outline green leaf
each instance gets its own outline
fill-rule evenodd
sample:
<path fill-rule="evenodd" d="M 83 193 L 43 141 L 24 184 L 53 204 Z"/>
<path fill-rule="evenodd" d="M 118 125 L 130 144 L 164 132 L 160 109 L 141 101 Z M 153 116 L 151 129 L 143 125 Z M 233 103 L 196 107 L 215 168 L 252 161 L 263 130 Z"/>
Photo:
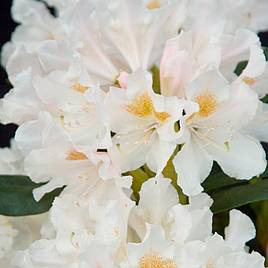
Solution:
<path fill-rule="evenodd" d="M 246 183 L 244 180 L 241 184 L 235 184 L 235 183 L 227 185 L 217 190 L 207 191 L 214 201 L 212 208 L 212 212 L 217 213 L 232 209 L 248 204 L 255 202 L 264 200 L 268 200 L 268 179 L 254 179 Z"/>
<path fill-rule="evenodd" d="M 133 177 L 132 187 L 133 193 L 134 196 L 132 197 L 136 200 L 139 200 L 139 193 L 141 189 L 143 183 L 150 178 L 148 174 L 141 168 L 131 171 L 128 172 L 122 175 L 129 175 Z"/>
<path fill-rule="evenodd" d="M 243 61 L 239 63 L 236 68 L 234 72 L 235 72 L 235 74 L 239 76 L 243 71 L 246 67 L 248 63 L 248 61 Z"/>
<path fill-rule="evenodd" d="M 50 193 L 46 194 L 39 202 L 35 201 L 32 192 L 35 188 L 42 186 L 44 184 L 39 184 L 32 182 L 29 178 L 25 176 L 21 176 L 1 175 L 0 178 L 0 215 L 13 216 L 20 216 L 40 214 L 48 211 L 53 203 L 55 197 L 61 193 L 62 189 L 56 189 Z"/>
<path fill-rule="evenodd" d="M 160 94 L 161 92 L 161 87 L 160 76 L 160 72 L 158 67 L 154 65 L 151 69 L 151 71 L 153 79 L 153 89 L 155 93 Z"/>
<path fill-rule="evenodd" d="M 268 47 L 263 47 L 264 52 L 266 59 L 267 62 L 268 60 Z"/>
<path fill-rule="evenodd" d="M 177 174 L 175 168 L 173 164 L 173 160 L 176 155 L 179 151 L 180 150 L 180 146 L 177 146 L 169 160 L 166 166 L 163 171 L 164 178 L 165 177 L 171 179 L 171 182 L 174 187 L 177 191 L 179 196 L 180 203 L 183 204 L 188 204 L 188 198 L 183 192 L 181 188 L 181 187 L 178 186 L 177 181 L 178 179 Z"/>
<path fill-rule="evenodd" d="M 262 102 L 267 103 L 268 103 L 268 95 L 264 96 L 261 100 Z"/>
<path fill-rule="evenodd" d="M 217 164 L 214 164 L 211 174 L 209 176 L 202 184 L 204 191 L 210 195 L 214 201 L 212 208 L 213 212 L 217 213 L 229 210 L 230 209 L 237 208 L 246 204 L 252 203 L 263 200 L 268 200 L 268 167 L 262 175 L 254 178 L 249 181 L 247 180 L 239 180 L 232 178 L 225 174 Z"/>
<path fill-rule="evenodd" d="M 210 192 L 216 190 L 228 187 L 243 185 L 248 183 L 248 181 L 238 180 L 231 178 L 225 174 L 220 170 L 221 171 L 215 172 L 216 173 L 210 175 L 203 183 L 202 185 L 206 192 Z"/>
<path fill-rule="evenodd" d="M 255 223 L 257 234 L 256 236 L 259 244 L 264 252 L 266 252 L 267 247 L 268 243 L 268 234 L 267 230 L 268 226 L 268 201 L 262 201 L 251 205 L 252 210 L 253 209 L 255 216 Z M 264 267 L 267 267 L 268 263 L 268 257 L 266 260 L 266 266 Z"/>

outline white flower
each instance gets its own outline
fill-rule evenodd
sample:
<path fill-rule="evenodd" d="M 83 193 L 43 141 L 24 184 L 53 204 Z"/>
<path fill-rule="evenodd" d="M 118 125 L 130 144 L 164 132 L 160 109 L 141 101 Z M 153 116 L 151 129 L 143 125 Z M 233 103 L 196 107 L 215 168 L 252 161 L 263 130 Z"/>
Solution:
<path fill-rule="evenodd" d="M 232 210 L 230 213 L 230 224 L 225 230 L 225 241 L 220 235 L 216 234 L 207 238 L 205 242 L 197 241 L 191 241 L 188 243 L 178 251 L 178 260 L 181 268 L 188 267 L 228 268 L 235 267 L 264 267 L 264 258 L 259 254 L 255 252 L 249 254 L 245 249 L 245 243 L 255 237 L 255 229 L 253 224 L 247 216 L 236 210 Z"/>
<path fill-rule="evenodd" d="M 192 109 L 192 113 L 186 116 L 181 122 L 181 126 L 183 133 L 186 138 L 182 148 L 173 161 L 176 170 L 178 174 L 178 183 L 186 194 L 194 195 L 199 193 L 203 190 L 200 184 L 209 174 L 212 167 L 213 161 L 217 161 L 223 171 L 231 177 L 239 179 L 249 179 L 262 173 L 266 166 L 265 154 L 263 149 L 259 142 L 252 137 L 242 134 L 241 129 L 249 123 L 254 118 L 258 103 L 257 95 L 248 87 L 243 83 L 235 83 L 231 85 L 215 70 L 210 70 L 201 75 L 189 85 L 186 91 L 186 96 L 188 100 L 196 102 L 199 107 Z"/>
<path fill-rule="evenodd" d="M 266 14 L 265 16 L 265 11 L 268 8 L 267 1 L 263 0 L 242 0 L 238 1 L 224 0 L 215 1 L 211 0 L 191 0 L 189 4 L 189 15 L 187 16 L 193 15 L 193 16 L 205 10 L 214 10 L 214 13 L 224 15 L 226 21 L 224 29 L 226 33 L 231 33 L 235 32 L 239 28 L 246 28 L 253 31 L 257 32 L 264 31 L 268 29 L 268 22 Z"/>
<path fill-rule="evenodd" d="M 108 124 L 107 115 L 104 110 L 103 103 L 105 93 L 98 87 L 92 86 L 90 79 L 87 74 L 79 64 L 73 64 L 68 72 L 52 71 L 48 76 L 44 77 L 36 76 L 33 83 L 38 98 L 48 107 L 48 111 L 59 121 L 61 121 L 62 126 L 70 136 L 72 140 L 77 146 L 84 147 L 88 149 L 100 149 L 109 147 L 111 145 L 110 132 Z"/>
<path fill-rule="evenodd" d="M 265 14 L 265 10 L 267 10 L 268 6 L 267 1 L 263 0 L 251 0 L 233 1 L 219 0 L 219 8 L 223 11 L 226 16 L 227 21 L 226 26 L 226 32 L 234 32 L 237 28 L 242 27 L 247 28 L 256 32 L 266 31 L 268 28 L 268 20 Z"/>
<path fill-rule="evenodd" d="M 76 51 L 81 54 L 88 72 L 102 84 L 114 84 L 122 71 L 130 72 L 139 69 L 150 69 L 160 57 L 165 41 L 177 31 L 183 17 L 175 20 L 174 11 L 180 15 L 185 8 L 183 3 L 171 3 L 167 2 L 156 9 L 147 8 L 144 4 L 142 0 L 134 1 L 124 1 L 120 0 L 112 1 L 100 1 L 81 1 L 73 8 L 71 12 L 66 12 L 63 17 L 64 22 L 68 24 L 67 31 L 67 35 L 70 39 L 71 43 Z"/>
<path fill-rule="evenodd" d="M 128 260 L 126 263 L 122 263 L 121 267 L 129 268 L 133 268 L 140 267 L 138 268 L 149 267 L 165 267 L 176 268 L 177 265 L 174 259 L 175 255 L 175 243 L 171 241 L 166 240 L 163 229 L 159 226 L 155 225 L 147 225 L 147 230 L 146 235 L 141 243 L 128 243 Z"/>
<path fill-rule="evenodd" d="M 129 212 L 133 206 L 133 202 L 128 198 L 124 192 L 124 188 L 130 186 L 129 182 L 127 178 L 119 178 L 112 180 L 105 181 L 101 180 L 96 177 L 94 184 L 86 179 L 81 180 L 79 183 L 74 182 L 72 186 L 67 186 L 64 190 L 60 197 L 56 198 L 53 206 L 50 212 L 50 219 L 52 227 L 55 231 L 53 237 L 44 238 L 35 242 L 27 249 L 18 253 L 14 261 L 17 266 L 25 268 L 32 267 L 75 267 L 75 265 L 81 265 L 81 267 L 91 264 L 99 264 L 107 265 L 122 260 L 125 256 L 125 242 L 127 238 L 127 224 Z"/>
<path fill-rule="evenodd" d="M 150 74 L 142 71 L 138 71 L 129 76 L 126 89 L 120 88 L 112 87 L 107 95 L 107 108 L 110 118 L 110 124 L 111 130 L 116 134 L 113 138 L 113 148 L 109 151 L 113 158 L 119 157 L 118 161 L 123 172 L 138 168 L 146 163 L 150 168 L 158 173 L 162 171 L 176 147 L 176 143 L 173 141 L 176 134 L 174 125 L 182 115 L 183 107 L 183 101 L 179 101 L 176 97 L 165 97 L 154 93 L 152 87 L 152 80 Z"/>
<path fill-rule="evenodd" d="M 95 166 L 98 165 L 101 173 L 105 176 L 105 173 L 111 177 L 115 176 L 117 173 L 116 168 L 110 168 L 110 163 L 111 161 L 107 154 L 103 153 L 96 153 L 91 150 L 85 150 L 74 144 L 59 123 L 55 122 L 48 113 L 41 113 L 39 119 L 24 124 L 17 130 L 16 139 L 18 146 L 24 154 L 25 158 L 24 166 L 26 174 L 30 176 L 33 181 L 40 182 L 45 182 L 49 181 L 49 183 L 35 190 L 34 191 L 36 199 L 40 199 L 46 193 L 51 191 L 56 188 L 69 184 L 70 181 L 86 177 L 90 174 L 92 175 L 99 173 Z M 104 170 L 109 169 L 110 175 Z"/>
<path fill-rule="evenodd" d="M 207 68 L 211 66 L 217 67 L 221 60 L 221 46 L 220 39 L 222 35 L 223 28 L 223 24 L 221 16 L 216 17 L 215 13 L 208 12 L 200 18 L 200 20 L 195 21 L 193 27 L 186 31 L 182 31 L 179 35 L 167 41 L 162 57 L 160 67 L 161 89 L 161 94 L 168 96 L 177 96 L 181 98 L 185 97 L 185 90 L 188 84 Z M 207 30 L 204 32 L 204 28 Z"/>
<path fill-rule="evenodd" d="M 198 196 L 190 198 L 189 205 L 181 205 L 179 202 L 179 198 L 177 192 L 168 179 L 164 178 L 153 178 L 143 183 L 140 193 L 139 205 L 131 210 L 129 226 L 134 229 L 140 240 L 142 240 L 146 231 L 146 223 L 157 225 L 161 225 L 169 239 L 175 241 L 179 244 L 183 244 L 185 241 L 198 239 L 202 240 L 211 234 L 212 216 L 210 209 L 212 201 L 205 193 Z"/>
<path fill-rule="evenodd" d="M 225 230 L 225 238 L 212 233 L 212 199 L 202 191 L 201 183 L 207 178 L 215 161 L 229 177 L 247 180 L 262 173 L 266 166 L 265 153 L 259 141 L 267 141 L 267 105 L 260 101 L 267 94 L 267 65 L 257 32 L 268 27 L 264 10 L 268 7 L 265 0 L 241 0 L 237 2 L 218 0 L 108 0 L 14 0 L 12 11 L 13 19 L 20 24 L 2 51 L 2 60 L 13 88 L 0 102 L 0 115 L 2 123 L 15 123 L 19 125 L 15 139 L 15 147 L 0 150 L 0 172 L 8 174 L 23 173 L 42 186 L 32 191 L 37 202 L 47 193 L 61 187 L 63 191 L 54 201 L 48 215 L 25 218 L 12 218 L 0 217 L 0 267 L 25 268 L 119 268 L 264 268 L 264 259 L 257 253 L 249 253 L 245 243 L 255 237 L 256 231 L 250 219 L 237 210 L 230 211 L 230 224 Z M 154 176 L 142 184 L 137 203 L 132 201 L 131 178 L 123 174 L 141 168 Z M 161 174 L 171 159 L 175 169 L 172 183 Z M 180 204 L 174 178 L 189 197 L 186 205 Z M 240 75 L 233 73 L 241 60 L 249 62 Z M 55 15 L 51 14 L 47 6 L 54 7 Z"/>
<path fill-rule="evenodd" d="M 265 71 L 266 65 L 266 61 L 260 41 L 257 35 L 253 32 L 243 29 L 239 29 L 233 34 L 225 34 L 222 30 L 222 21 L 220 16 L 214 23 L 211 23 L 211 16 L 210 13 L 206 19 L 197 22 L 197 27 L 195 24 L 189 31 L 181 32 L 178 36 L 167 41 L 161 61 L 160 69 L 161 81 L 161 93 L 168 96 L 174 96 L 185 97 L 187 87 L 189 83 L 209 68 L 215 68 L 219 69 L 226 79 L 231 82 L 236 81 L 241 81 L 255 89 L 258 94 L 263 96 L 267 90 L 265 83 L 267 75 Z M 248 64 L 241 74 L 237 77 L 234 72 L 239 62 L 244 62 L 248 60 Z M 203 27 L 207 28 L 207 32 L 203 34 Z"/>
<path fill-rule="evenodd" d="M 27 52 L 35 52 L 44 40 L 49 40 L 58 39 L 63 37 L 63 34 L 60 25 L 57 18 L 53 16 L 50 12 L 46 7 L 44 3 L 32 0 L 14 0 L 11 11 L 12 11 L 12 17 L 16 22 L 20 24 L 15 30 L 12 36 L 11 44 L 15 50 L 23 46 L 26 48 Z"/>

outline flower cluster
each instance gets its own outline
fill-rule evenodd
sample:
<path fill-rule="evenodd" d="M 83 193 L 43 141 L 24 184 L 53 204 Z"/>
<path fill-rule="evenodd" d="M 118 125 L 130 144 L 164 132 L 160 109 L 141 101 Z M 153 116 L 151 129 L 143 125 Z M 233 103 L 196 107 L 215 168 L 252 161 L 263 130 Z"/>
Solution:
<path fill-rule="evenodd" d="M 7 222 L 17 219 L 0 218 L 0 265 L 2 254 L 7 268 L 10 259 L 10 267 L 29 268 L 109 268 L 113 267 L 136 268 L 241 268 L 264 268 L 264 258 L 254 252 L 250 254 L 244 244 L 255 236 L 255 228 L 249 218 L 237 210 L 230 211 L 230 224 L 225 230 L 225 238 L 212 232 L 212 214 L 210 207 L 213 201 L 203 191 L 201 184 L 209 175 L 215 161 L 228 176 L 241 180 L 248 180 L 263 173 L 266 167 L 266 156 L 260 142 L 268 142 L 268 106 L 260 100 L 268 93 L 268 65 L 257 32 L 268 29 L 268 2 L 264 0 L 148 0 L 47 0 L 42 2 L 33 0 L 14 0 L 12 11 L 13 19 L 20 24 L 2 50 L 2 60 L 13 88 L 1 101 L 0 114 L 2 123 L 14 123 L 19 125 L 12 150 L 2 153 L 9 156 L 3 166 L 6 174 L 23 173 L 30 177 L 32 181 L 46 184 L 34 190 L 34 197 L 38 201 L 47 193 L 64 186 L 62 193 L 56 198 L 48 215 L 32 217 L 39 222 L 33 230 L 41 235 L 30 234 L 22 239 L 28 244 L 12 248 L 21 232 Z M 135 192 L 131 191 L 139 178 L 131 176 L 132 172 L 141 168 L 152 176 Z M 177 178 L 171 181 L 162 174 L 168 163 L 174 167 Z M 179 204 L 178 185 L 190 199 L 187 205 Z M 236 65 L 246 60 L 247 64 L 242 72 L 235 74 Z M 55 14 L 49 12 L 48 6 L 52 6 Z"/>

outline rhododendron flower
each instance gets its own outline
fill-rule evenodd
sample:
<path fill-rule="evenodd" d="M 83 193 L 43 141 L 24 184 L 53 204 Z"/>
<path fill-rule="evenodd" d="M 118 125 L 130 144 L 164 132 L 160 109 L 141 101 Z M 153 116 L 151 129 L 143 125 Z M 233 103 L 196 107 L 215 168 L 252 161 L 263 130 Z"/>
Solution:
<path fill-rule="evenodd" d="M 250 250 L 245 244 L 256 237 L 255 227 L 250 218 L 235 208 L 256 201 L 265 200 L 267 180 L 262 178 L 267 164 L 265 152 L 260 142 L 268 142 L 268 110 L 265 98 L 268 92 L 268 71 L 265 53 L 257 33 L 268 29 L 267 0 L 243 0 L 239 1 L 203 0 L 14 0 L 11 12 L 14 20 L 19 24 L 8 43 L 3 47 L 1 60 L 13 88 L 0 100 L 0 119 L 3 124 L 16 123 L 18 127 L 11 148 L 0 149 L 0 226 L 0 266 L 8 268 L 213 268 L 264 268 L 264 258 L 258 253 Z M 225 211 L 223 215 L 229 222 L 222 221 L 220 235 L 215 230 L 217 213 Z M 26 216 L 46 211 L 45 215 Z"/>

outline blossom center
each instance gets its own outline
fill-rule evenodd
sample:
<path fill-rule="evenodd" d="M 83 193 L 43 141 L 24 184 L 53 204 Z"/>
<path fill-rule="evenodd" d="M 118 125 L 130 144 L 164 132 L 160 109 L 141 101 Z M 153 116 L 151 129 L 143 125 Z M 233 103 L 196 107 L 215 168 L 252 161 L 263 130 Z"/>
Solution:
<path fill-rule="evenodd" d="M 217 105 L 217 101 L 214 95 L 209 92 L 205 92 L 205 93 L 196 97 L 195 100 L 199 105 L 199 110 L 198 115 L 202 117 L 207 117 L 211 115 L 211 114 L 215 112 Z"/>
<path fill-rule="evenodd" d="M 256 79 L 249 77 L 245 76 L 247 77 L 245 77 L 241 80 L 248 85 L 251 86 L 255 84 L 257 82 Z"/>
<path fill-rule="evenodd" d="M 210 261 L 208 264 L 207 262 L 206 268 L 214 268 L 214 266 Z"/>
<path fill-rule="evenodd" d="M 147 8 L 152 10 L 153 9 L 161 8 L 160 7 L 160 5 L 159 0 L 152 0 L 147 4 Z"/>
<path fill-rule="evenodd" d="M 79 83 L 75 83 L 72 87 L 72 89 L 80 93 L 85 93 L 88 89 L 88 87 L 84 86 L 83 85 Z"/>
<path fill-rule="evenodd" d="M 127 105 L 127 111 L 136 116 L 144 118 L 145 117 L 151 116 L 155 117 L 157 121 L 163 122 L 167 120 L 170 116 L 167 112 L 156 112 L 154 108 L 152 100 L 148 94 L 146 93 L 144 93 L 136 98 L 131 104 Z"/>
<path fill-rule="evenodd" d="M 88 159 L 86 155 L 84 153 L 76 151 L 71 151 L 73 152 L 70 152 L 66 158 L 66 160 L 73 160 L 71 161 L 80 160 L 84 160 Z"/>
<path fill-rule="evenodd" d="M 151 254 L 147 254 L 141 258 L 139 263 L 138 268 L 177 268 L 177 266 L 174 261 L 167 259 L 168 260 L 164 260 L 162 257 L 155 253 L 149 253 Z"/>

